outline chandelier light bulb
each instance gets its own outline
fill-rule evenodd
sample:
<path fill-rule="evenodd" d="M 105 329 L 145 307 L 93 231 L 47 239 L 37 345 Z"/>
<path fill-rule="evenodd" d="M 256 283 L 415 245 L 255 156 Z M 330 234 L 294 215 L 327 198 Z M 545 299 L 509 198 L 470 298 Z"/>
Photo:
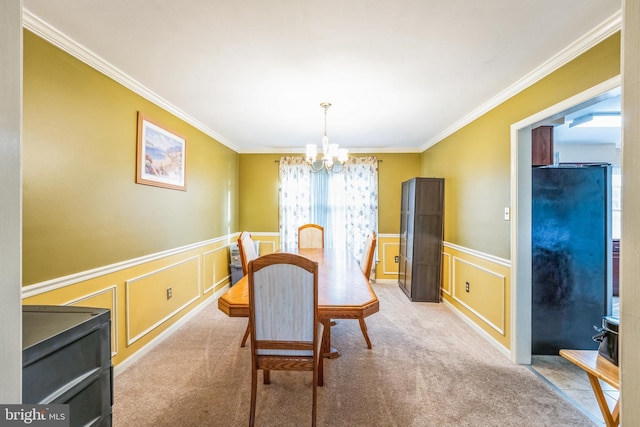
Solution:
<path fill-rule="evenodd" d="M 316 160 L 317 153 L 317 149 L 316 144 L 307 144 L 306 147 L 306 159 L 308 162 L 312 162 Z"/>

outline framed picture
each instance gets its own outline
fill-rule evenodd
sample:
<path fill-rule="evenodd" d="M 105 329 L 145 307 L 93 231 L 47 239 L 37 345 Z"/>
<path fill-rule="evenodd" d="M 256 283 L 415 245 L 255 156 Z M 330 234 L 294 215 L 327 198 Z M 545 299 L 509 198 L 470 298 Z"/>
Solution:
<path fill-rule="evenodd" d="M 153 122 L 138 111 L 137 152 L 136 183 L 186 191 L 186 139 Z"/>

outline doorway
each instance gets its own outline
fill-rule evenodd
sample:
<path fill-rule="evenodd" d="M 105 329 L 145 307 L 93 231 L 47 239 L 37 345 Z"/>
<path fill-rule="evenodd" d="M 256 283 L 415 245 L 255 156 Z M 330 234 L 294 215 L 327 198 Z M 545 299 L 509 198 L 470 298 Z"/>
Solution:
<path fill-rule="evenodd" d="M 511 294 L 512 320 L 513 333 L 511 343 L 511 357 L 513 362 L 520 364 L 531 364 L 531 309 L 532 305 L 531 294 L 531 196 L 531 130 L 541 124 L 555 121 L 567 115 L 581 110 L 590 104 L 594 104 L 611 97 L 613 91 L 619 90 L 622 79 L 618 76 L 596 86 L 531 116 L 511 126 L 511 204 L 513 213 L 511 225 L 511 249 L 513 290 Z"/>

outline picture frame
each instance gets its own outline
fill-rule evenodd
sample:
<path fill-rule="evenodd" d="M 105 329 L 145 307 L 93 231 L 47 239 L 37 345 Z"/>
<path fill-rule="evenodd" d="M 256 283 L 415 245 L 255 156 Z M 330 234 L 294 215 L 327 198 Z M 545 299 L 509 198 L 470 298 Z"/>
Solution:
<path fill-rule="evenodd" d="M 186 139 L 138 112 L 137 137 L 136 183 L 165 188 L 186 191 Z"/>

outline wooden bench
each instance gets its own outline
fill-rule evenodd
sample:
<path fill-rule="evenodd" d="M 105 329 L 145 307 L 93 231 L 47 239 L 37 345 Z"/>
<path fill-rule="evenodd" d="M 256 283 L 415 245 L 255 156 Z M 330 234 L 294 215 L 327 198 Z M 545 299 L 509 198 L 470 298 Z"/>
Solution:
<path fill-rule="evenodd" d="M 618 426 L 620 421 L 619 416 L 619 398 L 611 413 L 601 387 L 599 380 L 602 380 L 619 391 L 619 367 L 615 365 L 603 357 L 598 355 L 597 350 L 570 350 L 564 349 L 560 351 L 560 355 L 576 365 L 586 371 L 597 401 L 605 421 L 607 427 Z"/>

